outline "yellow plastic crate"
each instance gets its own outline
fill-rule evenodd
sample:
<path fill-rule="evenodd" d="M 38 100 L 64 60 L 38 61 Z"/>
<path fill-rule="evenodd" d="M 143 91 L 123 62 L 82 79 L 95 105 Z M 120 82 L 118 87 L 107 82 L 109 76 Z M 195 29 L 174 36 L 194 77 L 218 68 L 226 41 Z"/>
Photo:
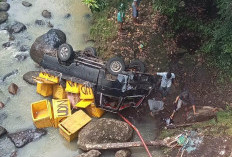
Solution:
<path fill-rule="evenodd" d="M 94 96 L 92 88 L 88 87 L 84 85 L 82 87 L 81 85 L 80 92 L 80 99 L 94 99 Z"/>
<path fill-rule="evenodd" d="M 51 96 L 53 92 L 53 88 L 52 90 L 53 85 L 52 84 L 38 83 L 37 84 L 37 93 L 45 97 L 50 96 Z"/>
<path fill-rule="evenodd" d="M 71 110 L 70 103 L 68 99 L 52 99 L 53 106 L 54 126 L 54 127 L 58 127 L 58 124 L 63 120 L 71 115 Z"/>
<path fill-rule="evenodd" d="M 90 105 L 90 104 L 94 102 L 93 98 L 92 100 L 82 100 L 75 105 L 77 107 L 81 108 L 85 108 Z"/>
<path fill-rule="evenodd" d="M 93 117 L 99 118 L 103 116 L 101 115 L 103 115 L 105 111 L 101 109 L 96 107 L 94 103 L 93 103 L 90 105 L 85 109 L 87 113 Z"/>
<path fill-rule="evenodd" d="M 59 78 L 50 74 L 44 72 L 40 72 L 39 77 L 44 79 L 47 80 L 51 81 L 55 83 L 59 83 Z"/>
<path fill-rule="evenodd" d="M 67 97 L 67 95 L 64 88 L 60 85 L 59 84 L 55 84 L 54 86 L 53 84 L 53 98 L 56 99 L 66 99 Z"/>
<path fill-rule="evenodd" d="M 91 121 L 91 119 L 84 111 L 80 110 L 74 113 L 74 114 L 67 118 L 59 124 L 59 131 L 62 136 L 69 142 L 76 138 L 78 135 L 78 131 L 84 126 Z"/>
<path fill-rule="evenodd" d="M 67 92 L 79 94 L 80 93 L 80 89 L 81 85 L 75 82 L 69 81 L 67 79 L 66 84 L 65 92 L 66 91 Z"/>
<path fill-rule="evenodd" d="M 34 123 L 37 128 L 42 128 L 49 127 L 53 126 L 52 120 L 53 122 L 51 103 L 47 100 L 40 100 L 42 101 L 35 102 L 31 104 L 31 110 L 32 118 Z"/>

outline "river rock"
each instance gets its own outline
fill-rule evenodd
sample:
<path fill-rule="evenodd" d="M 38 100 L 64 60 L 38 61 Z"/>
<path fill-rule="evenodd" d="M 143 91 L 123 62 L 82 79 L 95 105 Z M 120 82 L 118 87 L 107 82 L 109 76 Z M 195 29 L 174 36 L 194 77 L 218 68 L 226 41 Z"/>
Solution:
<path fill-rule="evenodd" d="M 99 157 L 101 154 L 101 152 L 97 150 L 91 150 L 85 153 L 83 153 L 77 156 L 78 157 Z"/>
<path fill-rule="evenodd" d="M 17 151 L 16 150 L 14 151 L 10 154 L 10 157 L 17 157 Z"/>
<path fill-rule="evenodd" d="M 5 2 L 0 2 L 0 11 L 8 11 L 10 7 L 10 4 L 9 4 Z"/>
<path fill-rule="evenodd" d="M 32 77 L 38 77 L 40 72 L 38 71 L 30 71 L 26 73 L 23 75 L 23 80 L 24 80 L 28 83 L 32 85 L 36 85 L 36 83 L 33 79 Z"/>
<path fill-rule="evenodd" d="M 2 124 L 2 122 L 9 116 L 4 112 L 0 114 L 0 124 Z"/>
<path fill-rule="evenodd" d="M 4 23 L 8 18 L 8 13 L 4 11 L 0 11 L 0 24 Z"/>
<path fill-rule="evenodd" d="M 43 20 L 37 20 L 36 19 L 35 24 L 41 26 L 45 25 L 45 21 Z"/>
<path fill-rule="evenodd" d="M 15 146 L 14 145 L 8 137 L 4 137 L 0 138 L 0 157 L 10 157 L 11 154 L 16 151 L 15 148 Z"/>
<path fill-rule="evenodd" d="M 8 136 L 17 148 L 20 148 L 24 146 L 29 143 L 38 139 L 47 133 L 46 130 L 42 129 L 27 129 L 27 130 L 14 133 L 8 134 Z"/>
<path fill-rule="evenodd" d="M 124 150 L 120 150 L 115 153 L 115 157 L 130 157 L 131 155 L 131 151 L 127 149 L 122 149 Z"/>
<path fill-rule="evenodd" d="M 71 14 L 69 13 L 65 15 L 64 18 L 67 19 L 71 17 Z"/>
<path fill-rule="evenodd" d="M 14 41 L 15 39 L 15 38 L 11 33 L 9 36 L 9 41 Z"/>
<path fill-rule="evenodd" d="M 24 53 L 20 53 L 22 54 L 18 54 L 14 57 L 18 60 L 16 61 L 24 61 L 28 56 L 28 54 Z"/>
<path fill-rule="evenodd" d="M 85 145 L 86 144 L 96 144 L 103 143 L 120 142 L 124 142 L 128 141 L 132 138 L 133 132 L 132 128 L 126 123 L 118 120 L 107 118 L 101 118 L 103 119 L 99 119 L 96 121 L 92 121 L 88 124 L 79 132 L 78 137 L 78 141 L 77 143 L 80 149 L 86 150 Z"/>
<path fill-rule="evenodd" d="M 42 12 L 42 16 L 46 18 L 51 18 L 51 12 L 47 11 L 49 10 L 45 10 Z"/>
<path fill-rule="evenodd" d="M 26 1 L 22 1 L 22 5 L 26 7 L 31 7 L 32 5 L 32 4 Z"/>
<path fill-rule="evenodd" d="M 42 60 L 43 56 L 45 53 L 49 55 L 53 55 L 55 56 L 57 52 L 59 46 L 64 43 L 66 42 L 66 36 L 61 30 L 55 29 L 51 29 L 45 34 L 37 38 L 33 44 L 32 45 L 30 51 L 30 55 L 33 60 L 37 63 L 38 63 L 39 65 Z"/>
<path fill-rule="evenodd" d="M 21 45 L 23 46 L 20 46 L 19 50 L 20 52 L 24 52 L 29 50 L 29 46 L 25 45 Z"/>
<path fill-rule="evenodd" d="M 11 26 L 10 31 L 10 32 L 15 33 L 19 33 L 27 29 L 25 25 L 24 24 L 20 22 L 17 22 Z"/>
<path fill-rule="evenodd" d="M 16 84 L 12 83 L 11 84 L 8 88 L 9 93 L 13 95 L 17 94 L 18 88 L 18 86 Z"/>
<path fill-rule="evenodd" d="M 5 104 L 2 102 L 0 102 L 0 111 L 3 107 L 4 109 Z"/>
<path fill-rule="evenodd" d="M 11 46 L 11 42 L 5 42 L 7 43 L 3 43 L 2 46 L 4 48 L 10 47 Z"/>
<path fill-rule="evenodd" d="M 84 17 L 87 21 L 88 20 L 91 18 L 91 15 L 87 13 L 87 14 L 84 15 Z"/>
<path fill-rule="evenodd" d="M 49 28 L 53 28 L 55 26 L 49 21 L 47 24 L 47 25 Z"/>
<path fill-rule="evenodd" d="M 0 137 L 6 134 L 7 133 L 6 129 L 1 126 L 0 127 Z"/>

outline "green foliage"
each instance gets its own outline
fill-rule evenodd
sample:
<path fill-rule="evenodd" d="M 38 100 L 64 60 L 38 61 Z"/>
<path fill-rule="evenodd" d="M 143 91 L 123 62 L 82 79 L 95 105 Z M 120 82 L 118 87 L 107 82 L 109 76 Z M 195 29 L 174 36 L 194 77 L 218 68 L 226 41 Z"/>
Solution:
<path fill-rule="evenodd" d="M 115 29 L 116 24 L 114 20 L 110 19 L 107 18 L 107 13 L 103 12 L 99 12 L 101 13 L 95 13 L 94 18 L 95 19 L 94 23 L 91 27 L 90 34 L 93 39 L 100 43 L 105 43 L 110 40 L 114 38 L 117 34 L 117 29 Z"/>
<path fill-rule="evenodd" d="M 203 52 L 207 53 L 212 56 L 213 60 L 212 61 L 220 68 L 225 71 L 229 71 L 232 67 L 232 30 L 231 32 L 232 24 L 232 0 L 212 0 L 211 3 L 206 3 L 199 1 L 175 0 L 154 0 L 154 9 L 160 12 L 168 17 L 168 26 L 173 30 L 167 30 L 167 35 L 171 34 L 168 31 L 172 32 L 173 35 L 170 37 L 174 37 L 178 35 L 178 33 L 185 31 L 195 32 L 196 34 L 200 35 L 202 42 L 202 47 L 199 49 Z M 204 15 L 199 13 L 199 9 L 194 11 L 190 10 L 195 8 L 191 5 L 196 5 L 205 9 L 212 7 L 212 3 L 216 5 L 216 9 L 208 15 L 204 17 Z M 212 19 L 211 14 L 212 14 L 216 14 Z M 199 16 L 203 16 L 202 18 L 197 17 Z"/>
<path fill-rule="evenodd" d="M 219 67 L 220 66 L 223 70 L 230 70 L 232 67 L 232 30 L 231 32 L 232 24 L 232 10 L 229 8 L 232 6 L 232 2 L 229 0 L 217 0 L 217 5 L 219 10 L 218 13 L 219 17 L 215 20 L 214 25 L 215 25 L 211 35 L 210 33 L 210 38 L 203 47 L 203 50 L 208 53 L 213 53 L 215 61 Z"/>
<path fill-rule="evenodd" d="M 83 3 L 88 6 L 91 10 L 92 13 L 97 12 L 99 12 L 109 8 L 125 9 L 124 10 L 127 8 L 128 4 L 131 1 L 129 0 L 112 0 L 114 1 L 106 0 L 82 0 L 82 4 Z M 123 4 L 123 7 L 120 8 L 121 4 Z"/>
<path fill-rule="evenodd" d="M 161 13 L 166 15 L 170 17 L 174 17 L 174 14 L 178 13 L 178 11 L 182 8 L 178 6 L 183 6 L 179 4 L 181 4 L 181 0 L 153 0 L 154 6 L 153 6 L 155 10 L 161 12 Z"/>
<path fill-rule="evenodd" d="M 91 12 L 98 12 L 104 10 L 105 6 L 106 8 L 106 3 L 104 1 L 100 0 L 82 0 L 82 3 L 86 4 L 91 10 Z"/>

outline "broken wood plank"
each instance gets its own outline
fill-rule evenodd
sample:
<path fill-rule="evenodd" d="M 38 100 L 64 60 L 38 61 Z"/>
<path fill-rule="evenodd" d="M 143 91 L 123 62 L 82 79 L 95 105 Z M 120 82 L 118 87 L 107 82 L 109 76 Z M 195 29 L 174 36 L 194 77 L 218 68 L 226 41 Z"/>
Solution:
<path fill-rule="evenodd" d="M 196 123 L 188 123 L 184 124 L 179 124 L 169 125 L 165 127 L 168 129 L 174 129 L 182 127 L 188 127 L 193 125 L 194 124 L 198 124 Z"/>
<path fill-rule="evenodd" d="M 131 142 L 115 143 L 111 143 L 95 144 L 86 144 L 84 149 L 83 147 L 82 149 L 87 151 L 89 150 L 96 149 L 94 150 L 99 150 L 116 149 L 128 148 L 135 147 L 142 147 L 143 145 L 143 143 L 139 141 L 135 142 Z M 164 140 L 157 140 L 155 141 L 145 141 L 145 144 L 148 146 L 162 146 L 171 147 L 171 145 L 170 145 Z"/>

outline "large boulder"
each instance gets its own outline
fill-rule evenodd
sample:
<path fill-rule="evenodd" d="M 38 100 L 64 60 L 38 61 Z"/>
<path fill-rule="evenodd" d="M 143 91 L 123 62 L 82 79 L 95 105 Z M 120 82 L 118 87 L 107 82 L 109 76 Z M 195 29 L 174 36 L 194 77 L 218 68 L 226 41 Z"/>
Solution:
<path fill-rule="evenodd" d="M 4 11 L 0 11 L 0 24 L 4 23 L 8 18 L 8 13 Z"/>
<path fill-rule="evenodd" d="M 128 141 L 132 138 L 133 134 L 133 131 L 131 127 L 126 123 L 118 120 L 107 118 L 103 118 L 96 121 L 93 121 L 86 125 L 80 132 L 78 136 L 78 141 L 77 143 L 79 148 L 86 150 L 85 145 L 86 144 L 95 144 L 120 142 L 124 142 Z"/>
<path fill-rule="evenodd" d="M 9 4 L 5 2 L 0 2 L 0 11 L 8 11 L 10 7 L 10 4 Z"/>
<path fill-rule="evenodd" d="M 187 113 L 184 108 L 184 107 L 179 110 L 178 111 L 175 115 L 174 118 L 174 123 L 177 124 L 190 123 L 206 121 L 216 117 L 218 111 L 223 110 L 221 109 L 216 107 L 208 106 L 196 106 L 196 110 L 197 114 L 195 116 L 191 107 L 189 109 Z"/>
<path fill-rule="evenodd" d="M 91 150 L 85 153 L 83 153 L 77 156 L 78 157 L 99 157 L 101 154 L 101 152 L 97 150 Z"/>
<path fill-rule="evenodd" d="M 27 29 L 25 25 L 24 24 L 20 22 L 17 22 L 11 26 L 10 31 L 12 33 L 19 33 Z"/>
<path fill-rule="evenodd" d="M 27 130 L 18 132 L 9 134 L 7 135 L 11 140 L 17 148 L 20 148 L 24 146 L 29 143 L 38 139 L 47 133 L 46 130 L 42 129 L 29 129 Z"/>
<path fill-rule="evenodd" d="M 33 77 L 38 77 L 40 72 L 38 71 L 30 71 L 26 73 L 23 75 L 23 80 L 24 80 L 28 83 L 32 85 L 36 85 L 36 83 L 33 79 Z"/>
<path fill-rule="evenodd" d="M 199 114 L 194 115 L 192 111 L 187 114 L 187 118 L 186 121 L 190 123 L 193 122 L 200 122 L 208 120 L 216 117 L 218 111 L 222 109 L 219 108 L 210 106 L 197 106 L 196 108 L 196 112 Z"/>
<path fill-rule="evenodd" d="M 55 29 L 51 29 L 45 34 L 37 38 L 33 44 L 32 45 L 30 51 L 30 55 L 31 57 L 36 63 L 40 64 L 44 55 L 45 54 L 52 55 L 56 55 L 58 48 L 60 45 L 66 42 L 66 36 L 61 30 Z"/>

